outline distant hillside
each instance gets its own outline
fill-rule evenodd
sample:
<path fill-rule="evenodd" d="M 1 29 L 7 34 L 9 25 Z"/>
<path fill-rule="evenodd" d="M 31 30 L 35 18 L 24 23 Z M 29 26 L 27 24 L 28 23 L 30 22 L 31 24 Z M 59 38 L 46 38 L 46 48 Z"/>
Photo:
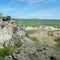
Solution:
<path fill-rule="evenodd" d="M 33 26 L 46 25 L 51 25 L 55 26 L 60 27 L 60 20 L 55 20 L 57 19 L 54 20 L 50 19 L 52 20 L 48 19 L 14 19 L 12 20 L 16 20 L 17 25 L 27 25 L 25 26 L 29 25 Z"/>
<path fill-rule="evenodd" d="M 52 21 L 60 21 L 60 19 L 23 19 L 13 18 L 13 20 L 38 20 L 49 21 L 47 20 Z"/>

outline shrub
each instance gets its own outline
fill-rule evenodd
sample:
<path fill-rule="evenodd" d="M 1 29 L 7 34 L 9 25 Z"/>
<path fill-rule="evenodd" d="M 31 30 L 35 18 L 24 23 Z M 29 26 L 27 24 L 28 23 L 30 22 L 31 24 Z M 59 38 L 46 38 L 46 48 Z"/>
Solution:
<path fill-rule="evenodd" d="M 5 57 L 0 56 L 0 60 L 5 60 Z"/>
<path fill-rule="evenodd" d="M 4 53 L 5 53 L 5 49 L 3 48 L 1 48 L 0 51 L 0 57 L 4 57 L 5 56 Z"/>
<path fill-rule="evenodd" d="M 11 55 L 13 53 L 14 49 L 12 46 L 5 46 L 5 47 L 0 49 L 0 56 L 4 57 L 6 55 Z"/>
<path fill-rule="evenodd" d="M 59 37 L 55 39 L 56 43 L 55 46 L 58 48 L 60 48 L 60 37 Z"/>
<path fill-rule="evenodd" d="M 13 54 L 14 51 L 14 47 L 10 46 L 6 46 L 4 49 L 4 51 L 5 55 L 9 55 Z"/>
<path fill-rule="evenodd" d="M 60 42 L 56 42 L 55 46 L 58 48 L 60 48 Z"/>

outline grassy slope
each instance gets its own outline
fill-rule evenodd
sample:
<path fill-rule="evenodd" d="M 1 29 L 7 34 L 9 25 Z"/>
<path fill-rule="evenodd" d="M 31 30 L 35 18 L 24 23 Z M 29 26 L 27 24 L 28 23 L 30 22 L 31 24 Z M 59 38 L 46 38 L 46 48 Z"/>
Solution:
<path fill-rule="evenodd" d="M 49 25 L 58 26 L 59 28 L 60 24 L 60 20 L 46 20 L 34 19 L 13 19 L 17 21 L 15 22 L 19 25 L 27 25 L 25 26 L 30 25 L 34 26 L 43 25 L 41 24 L 45 25 Z"/>

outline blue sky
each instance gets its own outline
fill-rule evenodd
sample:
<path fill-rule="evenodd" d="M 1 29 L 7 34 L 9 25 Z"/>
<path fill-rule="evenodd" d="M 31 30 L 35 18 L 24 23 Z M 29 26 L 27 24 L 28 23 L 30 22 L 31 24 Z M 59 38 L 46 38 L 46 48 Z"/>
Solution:
<path fill-rule="evenodd" d="M 27 19 L 25 18 L 29 19 L 27 18 L 33 18 L 46 19 L 60 19 L 60 0 L 0 0 L 0 13 L 3 13 L 3 15 L 9 15 L 13 17 L 14 18 L 22 18 Z"/>

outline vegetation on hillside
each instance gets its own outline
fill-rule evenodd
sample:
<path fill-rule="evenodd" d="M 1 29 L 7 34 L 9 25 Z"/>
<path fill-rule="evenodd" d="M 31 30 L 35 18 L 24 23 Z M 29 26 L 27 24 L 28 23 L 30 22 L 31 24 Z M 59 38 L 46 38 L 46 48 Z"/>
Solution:
<path fill-rule="evenodd" d="M 60 37 L 59 37 L 55 39 L 56 43 L 56 45 L 55 43 L 56 48 L 60 48 Z"/>
<path fill-rule="evenodd" d="M 27 25 L 33 26 L 46 25 L 51 25 L 56 27 L 60 27 L 60 20 L 50 20 L 46 19 L 48 20 L 38 19 L 15 19 L 17 24 L 18 25 L 22 25 L 29 26 Z"/>
<path fill-rule="evenodd" d="M 0 60 L 5 60 L 5 56 L 7 56 L 12 55 L 14 51 L 14 47 L 12 46 L 5 46 L 4 48 L 0 48 Z"/>

